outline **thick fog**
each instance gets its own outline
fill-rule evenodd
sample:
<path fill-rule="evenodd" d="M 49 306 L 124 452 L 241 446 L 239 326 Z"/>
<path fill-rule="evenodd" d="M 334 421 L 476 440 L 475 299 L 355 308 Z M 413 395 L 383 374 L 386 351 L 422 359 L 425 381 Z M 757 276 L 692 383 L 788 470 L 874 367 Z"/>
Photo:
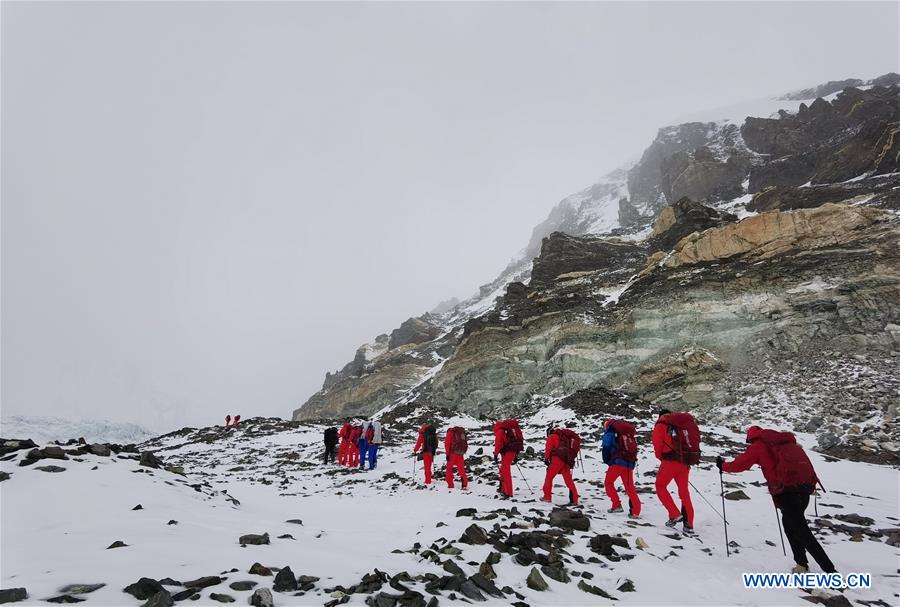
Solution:
<path fill-rule="evenodd" d="M 898 3 L 487 4 L 135 3 L 7 3 L 2 4 L 2 413 L 136 421 L 157 430 L 218 421 L 228 413 L 286 416 L 320 386 L 325 372 L 348 362 L 359 345 L 450 297 L 467 297 L 506 266 L 557 201 L 640 154 L 659 127 L 698 111 L 850 77 L 869 78 L 898 69 Z"/>

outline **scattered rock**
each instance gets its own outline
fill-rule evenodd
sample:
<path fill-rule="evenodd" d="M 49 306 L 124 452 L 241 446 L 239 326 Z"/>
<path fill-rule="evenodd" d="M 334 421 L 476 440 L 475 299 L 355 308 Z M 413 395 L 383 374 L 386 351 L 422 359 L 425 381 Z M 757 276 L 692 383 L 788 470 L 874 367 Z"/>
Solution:
<path fill-rule="evenodd" d="M 145 451 L 140 454 L 139 465 L 151 468 L 158 469 L 162 467 L 163 463 L 160 459 L 156 457 L 154 453 L 149 451 Z"/>
<path fill-rule="evenodd" d="M 496 579 L 496 573 L 493 568 L 490 562 L 484 561 L 479 567 L 479 573 L 487 579 L 492 580 Z"/>
<path fill-rule="evenodd" d="M 750 498 L 746 493 L 741 490 L 737 490 L 724 494 L 725 499 L 734 501 L 741 500 L 749 500 Z"/>
<path fill-rule="evenodd" d="M 26 588 L 11 588 L 9 589 L 4 589 L 0 590 L 0 604 L 21 601 L 28 599 L 28 594 Z"/>
<path fill-rule="evenodd" d="M 146 600 L 158 593 L 166 591 L 162 585 L 154 579 L 143 577 L 136 582 L 125 587 L 122 591 L 129 594 L 140 600 Z"/>
<path fill-rule="evenodd" d="M 276 537 L 278 538 L 276 539 L 289 539 L 294 540 L 295 538 L 290 534 L 284 534 Z"/>
<path fill-rule="evenodd" d="M 604 598 L 610 600 L 618 600 L 613 597 L 598 587 L 590 584 L 581 579 L 578 584 L 578 588 L 583 591 L 587 593 L 593 594 Z"/>
<path fill-rule="evenodd" d="M 590 528 L 590 518 L 579 512 L 570 510 L 563 508 L 551 511 L 549 519 L 550 525 L 566 529 L 570 529 L 580 531 L 588 531 Z"/>
<path fill-rule="evenodd" d="M 77 598 L 67 594 L 63 594 L 52 598 L 45 599 L 46 602 L 63 604 L 76 603 L 85 601 L 85 599 Z"/>
<path fill-rule="evenodd" d="M 168 577 L 158 580 L 161 585 L 166 586 L 182 586 L 181 582 Z"/>
<path fill-rule="evenodd" d="M 274 607 L 273 598 L 270 590 L 266 588 L 260 588 L 255 590 L 250 599 L 250 604 L 255 607 Z"/>
<path fill-rule="evenodd" d="M 237 581 L 230 584 L 229 585 L 230 588 L 237 591 L 248 591 L 253 589 L 259 583 L 254 581 Z"/>
<path fill-rule="evenodd" d="M 156 593 L 147 600 L 142 607 L 172 607 L 174 604 L 174 598 L 167 590 L 163 590 Z"/>
<path fill-rule="evenodd" d="M 209 587 L 220 584 L 225 580 L 218 576 L 206 576 L 197 579 L 185 582 L 183 585 L 188 588 L 200 589 Z"/>
<path fill-rule="evenodd" d="M 0 482 L 10 479 L 11 475 L 10 474 L 6 472 L 0 471 Z"/>
<path fill-rule="evenodd" d="M 235 598 L 227 594 L 211 593 L 209 596 L 210 599 L 223 603 L 231 603 L 235 602 Z"/>
<path fill-rule="evenodd" d="M 624 582 L 617 588 L 618 591 L 623 592 L 634 592 L 635 588 L 634 584 L 632 580 L 626 578 Z"/>
<path fill-rule="evenodd" d="M 646 550 L 649 548 L 649 544 L 642 538 L 638 537 L 635 542 L 637 548 L 641 550 Z"/>
<path fill-rule="evenodd" d="M 561 564 L 556 564 L 555 566 L 545 565 L 541 567 L 541 572 L 548 577 L 562 583 L 569 583 L 571 579 L 564 568 Z"/>
<path fill-rule="evenodd" d="M 273 588 L 274 591 L 281 592 L 296 591 L 298 587 L 296 578 L 290 567 L 285 567 L 279 570 L 274 579 Z"/>
<path fill-rule="evenodd" d="M 590 539 L 590 549 L 595 552 L 607 557 L 616 556 L 617 554 L 614 548 L 616 546 L 624 548 L 630 548 L 628 541 L 624 538 L 619 536 L 611 536 L 607 534 L 600 534 Z"/>
<path fill-rule="evenodd" d="M 179 521 L 172 519 L 168 521 L 167 525 L 177 525 Z"/>
<path fill-rule="evenodd" d="M 270 544 L 269 535 L 268 533 L 265 533 L 261 535 L 255 534 L 248 534 L 240 536 L 239 543 L 243 545 L 266 545 Z"/>
<path fill-rule="evenodd" d="M 303 525 L 303 523 L 301 519 L 291 519 L 284 521 L 287 523 L 301 525 Z"/>
<path fill-rule="evenodd" d="M 141 504 L 138 504 L 130 510 L 134 511 L 143 510 L 143 506 Z"/>
<path fill-rule="evenodd" d="M 533 590 L 540 591 L 546 591 L 549 587 L 546 581 L 536 567 L 533 566 L 526 580 L 527 586 Z"/>
<path fill-rule="evenodd" d="M 105 582 L 96 584 L 73 584 L 67 585 L 59 589 L 59 592 L 66 594 L 88 594 L 106 586 Z"/>
<path fill-rule="evenodd" d="M 256 561 L 251 567 L 248 572 L 248 573 L 256 575 L 265 576 L 273 576 L 272 570 L 262 565 Z"/>
<path fill-rule="evenodd" d="M 180 601 L 193 598 L 197 593 L 195 588 L 189 588 L 172 595 L 173 600 L 177 602 Z"/>
<path fill-rule="evenodd" d="M 847 514 L 838 514 L 834 515 L 834 518 L 846 522 L 863 526 L 870 526 L 874 524 L 874 519 L 854 513 Z"/>
<path fill-rule="evenodd" d="M 840 594 L 836 594 L 831 596 L 824 600 L 825 607 L 853 607 L 852 603 L 844 595 Z"/>
<path fill-rule="evenodd" d="M 482 528 L 476 524 L 472 523 L 464 532 L 459 540 L 460 542 L 472 545 L 483 545 L 489 542 L 489 538 L 487 532 Z"/>
<path fill-rule="evenodd" d="M 128 545 L 122 541 L 118 540 L 114 541 L 111 545 L 107 547 L 107 549 L 111 549 L 123 547 L 127 547 Z"/>
<path fill-rule="evenodd" d="M 497 586 L 488 578 L 480 573 L 476 573 L 468 579 L 481 590 L 493 597 L 502 598 L 503 594 Z M 461 590 L 465 595 L 464 585 Z"/>
<path fill-rule="evenodd" d="M 40 466 L 35 468 L 36 470 L 40 470 L 45 472 L 54 473 L 65 471 L 67 469 L 62 467 L 53 465 L 48 465 L 46 466 Z M 61 602 L 60 600 L 56 602 Z M 50 599 L 47 600 L 50 601 Z M 61 597 L 56 597 L 59 598 Z"/>
<path fill-rule="evenodd" d="M 477 512 L 477 508 L 464 508 L 456 511 L 456 517 L 461 517 L 474 516 Z"/>

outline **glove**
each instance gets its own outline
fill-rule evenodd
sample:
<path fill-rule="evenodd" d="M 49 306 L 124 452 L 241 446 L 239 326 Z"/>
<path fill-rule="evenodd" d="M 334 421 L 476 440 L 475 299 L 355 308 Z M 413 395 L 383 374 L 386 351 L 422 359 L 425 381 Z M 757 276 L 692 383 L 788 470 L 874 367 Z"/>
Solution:
<path fill-rule="evenodd" d="M 495 454 L 493 457 L 493 461 L 495 464 L 498 463 L 498 456 Z"/>
<path fill-rule="evenodd" d="M 550 465 L 551 460 L 550 459 L 546 459 L 544 460 L 545 466 L 549 467 Z"/>
<path fill-rule="evenodd" d="M 725 461 L 723 457 L 719 455 L 716 459 L 716 466 L 719 470 L 721 473 L 723 470 L 723 465 Z"/>

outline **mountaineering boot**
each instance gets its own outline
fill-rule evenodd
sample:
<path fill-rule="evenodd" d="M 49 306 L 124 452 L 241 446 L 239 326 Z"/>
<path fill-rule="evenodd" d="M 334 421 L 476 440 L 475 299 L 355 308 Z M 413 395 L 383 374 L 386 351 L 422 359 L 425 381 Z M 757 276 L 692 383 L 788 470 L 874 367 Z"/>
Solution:
<path fill-rule="evenodd" d="M 668 527 L 675 527 L 676 524 L 683 521 L 683 517 L 680 515 L 677 516 L 669 519 L 665 524 Z"/>
<path fill-rule="evenodd" d="M 809 570 L 808 566 L 805 566 L 797 564 L 791 569 L 791 573 L 797 574 L 798 573 L 807 573 L 810 571 Z"/>
<path fill-rule="evenodd" d="M 629 513 L 628 516 L 628 518 L 633 520 L 638 519 L 640 519 L 640 515 L 632 514 L 634 513 Z"/>
<path fill-rule="evenodd" d="M 694 531 L 693 527 L 689 526 L 686 523 L 683 527 L 682 533 L 685 535 L 695 535 L 695 531 Z"/>
<path fill-rule="evenodd" d="M 619 513 L 624 511 L 622 506 L 620 505 L 618 506 L 612 507 L 607 510 L 608 513 Z"/>

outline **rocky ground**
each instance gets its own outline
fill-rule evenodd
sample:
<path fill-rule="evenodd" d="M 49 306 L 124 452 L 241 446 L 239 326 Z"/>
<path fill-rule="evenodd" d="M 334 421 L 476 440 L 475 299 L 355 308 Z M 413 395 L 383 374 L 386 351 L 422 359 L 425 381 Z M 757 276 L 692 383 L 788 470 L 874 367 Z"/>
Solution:
<path fill-rule="evenodd" d="M 184 429 L 137 446 L 73 445 L 43 447 L 5 441 L 0 490 L 3 524 L 2 600 L 27 594 L 27 603 L 78 602 L 100 605 L 148 605 L 240 603 L 262 605 L 438 605 L 471 603 L 529 605 L 575 605 L 614 601 L 624 604 L 805 604 L 809 601 L 832 605 L 897 604 L 900 586 L 894 564 L 900 544 L 896 469 L 812 455 L 828 491 L 808 514 L 839 570 L 872 572 L 874 588 L 843 593 L 744 590 L 740 582 L 741 571 L 787 571 L 792 561 L 781 554 L 772 507 L 757 471 L 725 478 L 731 556 L 725 556 L 718 475 L 711 463 L 716 453 L 736 453 L 742 437 L 725 427 L 704 425 L 704 459 L 693 473 L 696 538 L 661 525 L 666 515 L 653 494 L 654 464 L 648 443 L 653 416 L 650 403 L 615 391 L 590 388 L 557 403 L 547 403 L 528 417 L 524 426 L 528 447 L 515 472 L 516 498 L 497 500 L 497 470 L 490 457 L 490 423 L 444 411 L 403 408 L 385 414 L 386 439 L 376 471 L 322 465 L 321 425 L 260 418 L 248 420 L 237 430 L 220 427 Z M 637 420 L 642 451 L 636 478 L 644 509 L 639 521 L 606 512 L 598 449 L 601 418 L 598 409 Z M 449 490 L 442 481 L 444 456 L 437 456 L 436 482 L 429 488 L 421 483 L 421 465 L 409 457 L 417 428 L 425 418 L 445 427 L 459 423 L 470 431 L 470 491 Z M 547 423 L 577 428 L 584 440 L 583 468 L 575 471 L 583 505 L 571 509 L 559 478 L 552 507 L 535 499 L 545 471 L 540 452 Z M 703 571 L 704 583 L 685 584 Z"/>

